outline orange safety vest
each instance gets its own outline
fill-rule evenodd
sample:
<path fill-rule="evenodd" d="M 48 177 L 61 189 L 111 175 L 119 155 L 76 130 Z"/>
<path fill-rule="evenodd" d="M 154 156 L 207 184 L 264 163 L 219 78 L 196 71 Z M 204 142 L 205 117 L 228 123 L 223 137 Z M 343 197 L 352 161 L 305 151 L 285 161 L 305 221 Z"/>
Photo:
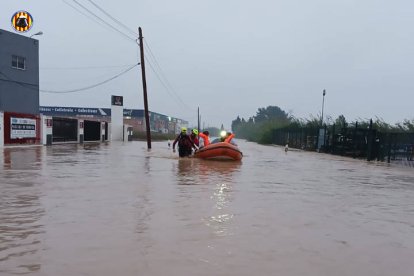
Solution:
<path fill-rule="evenodd" d="M 235 134 L 232 134 L 224 140 L 224 142 L 229 143 L 231 143 L 229 142 L 233 139 L 231 138 L 234 138 Z"/>
<path fill-rule="evenodd" d="M 199 133 L 199 135 L 202 139 L 203 137 L 204 142 L 204 146 L 206 146 L 210 144 L 209 137 L 203 133 Z"/>

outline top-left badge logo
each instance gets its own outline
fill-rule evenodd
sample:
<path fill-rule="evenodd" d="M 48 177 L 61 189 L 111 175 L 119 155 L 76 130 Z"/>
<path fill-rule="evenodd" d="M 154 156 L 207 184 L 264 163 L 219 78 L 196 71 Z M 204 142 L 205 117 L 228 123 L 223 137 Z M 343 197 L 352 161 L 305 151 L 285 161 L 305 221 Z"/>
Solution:
<path fill-rule="evenodd" d="M 29 12 L 25 11 L 18 11 L 12 16 L 11 21 L 13 27 L 16 31 L 21 32 L 26 32 L 30 30 L 33 25 L 33 18 Z"/>

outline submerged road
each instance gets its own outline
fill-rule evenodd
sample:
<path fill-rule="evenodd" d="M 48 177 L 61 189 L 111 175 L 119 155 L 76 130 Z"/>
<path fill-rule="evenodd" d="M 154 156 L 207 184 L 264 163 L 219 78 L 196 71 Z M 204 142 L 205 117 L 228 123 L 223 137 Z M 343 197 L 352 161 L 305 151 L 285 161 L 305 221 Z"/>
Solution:
<path fill-rule="evenodd" d="M 166 142 L 155 142 L 151 151 L 147 151 L 145 142 L 139 142 L 0 149 L 0 275 L 48 275 L 52 276 L 97 275 L 101 276 L 126 275 L 314 275 L 412 276 L 414 272 L 414 175 L 412 168 L 403 168 L 384 163 L 376 163 L 302 151 L 290 151 L 286 154 L 282 148 L 237 141 L 245 156 L 241 163 L 205 161 L 190 158 L 180 159 L 168 149 Z"/>

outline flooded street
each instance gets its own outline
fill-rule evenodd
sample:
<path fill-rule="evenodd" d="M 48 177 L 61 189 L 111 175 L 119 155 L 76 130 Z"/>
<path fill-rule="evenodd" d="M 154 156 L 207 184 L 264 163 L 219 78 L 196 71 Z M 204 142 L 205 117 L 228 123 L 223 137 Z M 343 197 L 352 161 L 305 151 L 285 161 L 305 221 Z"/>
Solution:
<path fill-rule="evenodd" d="M 0 275 L 46 275 L 51 276 L 98 275 L 102 276 L 125 275 L 325 275 L 377 275 L 412 276 L 414 271 L 414 169 L 309 152 L 289 151 L 286 155 L 283 148 L 238 141 L 244 157 L 241 163 L 209 161 L 188 158 L 180 159 L 169 150 L 166 142 L 153 143 L 153 149 L 148 153 L 145 142 L 74 145 L 58 145 L 50 147 L 6 148 L 0 151 Z"/>

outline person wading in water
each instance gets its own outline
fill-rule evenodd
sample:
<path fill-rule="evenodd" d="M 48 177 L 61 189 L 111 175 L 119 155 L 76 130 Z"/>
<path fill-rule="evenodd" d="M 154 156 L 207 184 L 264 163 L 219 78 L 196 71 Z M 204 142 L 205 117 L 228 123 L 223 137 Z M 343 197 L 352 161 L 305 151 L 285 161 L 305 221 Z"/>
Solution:
<path fill-rule="evenodd" d="M 190 135 L 190 138 L 194 144 L 198 147 L 199 147 L 199 141 L 198 137 L 199 133 L 197 129 L 192 129 L 192 131 Z"/>
<path fill-rule="evenodd" d="M 177 136 L 173 143 L 173 152 L 175 152 L 175 147 L 178 142 L 178 148 L 179 156 L 182 157 L 191 156 L 192 152 L 193 147 L 196 151 L 197 150 L 197 146 L 195 145 L 191 139 L 187 134 L 187 128 L 183 127 L 181 129 L 181 133 Z"/>

